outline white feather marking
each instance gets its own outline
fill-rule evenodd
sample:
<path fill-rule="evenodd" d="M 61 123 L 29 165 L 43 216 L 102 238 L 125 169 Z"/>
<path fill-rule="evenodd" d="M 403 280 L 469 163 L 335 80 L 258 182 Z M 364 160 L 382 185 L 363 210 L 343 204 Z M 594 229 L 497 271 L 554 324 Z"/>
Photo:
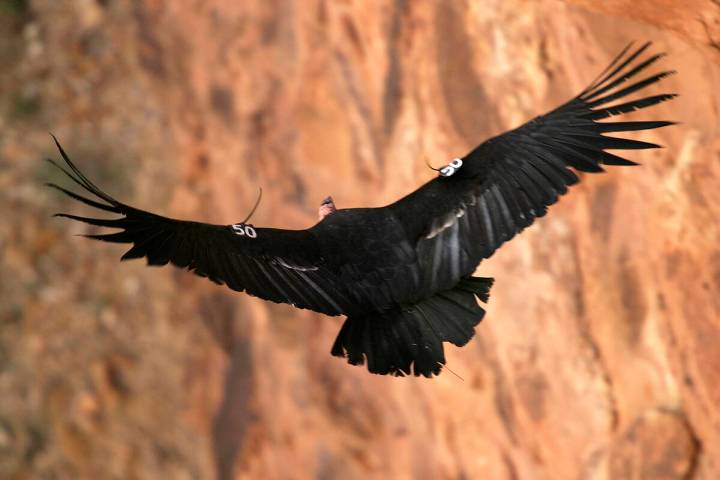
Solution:
<path fill-rule="evenodd" d="M 433 221 L 430 231 L 425 237 L 427 239 L 433 238 L 449 227 L 456 223 L 456 219 L 463 217 L 466 213 L 464 209 L 457 209 L 452 212 L 444 217 L 442 217 Z"/>
<path fill-rule="evenodd" d="M 307 274 L 306 274 L 299 270 L 298 274 L 326 300 L 331 306 L 335 308 L 338 313 L 343 312 L 342 308 L 319 286 L 309 278 Z"/>
<path fill-rule="evenodd" d="M 450 260 L 451 278 L 458 278 L 459 274 L 459 248 L 460 248 L 458 240 L 459 224 L 456 222 L 453 226 L 450 232 L 451 237 L 450 238 L 449 248 L 450 248 Z"/>
<path fill-rule="evenodd" d="M 268 272 L 265 266 L 262 262 L 254 259 L 254 260 L 260 271 L 270 282 L 279 292 L 279 293 L 284 296 L 285 301 L 289 301 L 291 297 L 287 293 L 277 281 L 276 281 L 272 272 Z M 273 268 L 273 266 L 271 265 L 268 267 Z"/>
<path fill-rule="evenodd" d="M 495 183 L 491 189 L 494 194 L 496 200 L 499 205 L 505 221 L 507 226 L 512 230 L 516 228 L 512 219 L 511 213 L 499 188 Z"/>
<path fill-rule="evenodd" d="M 303 271 L 313 271 L 318 270 L 318 266 L 306 266 L 294 265 L 289 263 L 285 260 L 280 257 L 275 257 L 275 261 L 284 267 L 294 270 Z"/>
<path fill-rule="evenodd" d="M 304 293 L 293 283 L 296 282 L 302 282 L 302 279 L 297 277 L 298 273 L 299 272 L 292 270 L 283 272 L 288 275 L 287 279 L 287 284 L 290 288 L 297 296 L 296 298 L 303 302 L 306 305 L 311 305 L 312 303 L 306 298 Z"/>
<path fill-rule="evenodd" d="M 486 230 L 486 234 L 488 245 L 487 253 L 489 254 L 494 246 L 494 239 L 492 223 L 487 204 L 484 197 L 481 197 L 479 202 L 481 209 L 481 214 L 484 225 Z"/>

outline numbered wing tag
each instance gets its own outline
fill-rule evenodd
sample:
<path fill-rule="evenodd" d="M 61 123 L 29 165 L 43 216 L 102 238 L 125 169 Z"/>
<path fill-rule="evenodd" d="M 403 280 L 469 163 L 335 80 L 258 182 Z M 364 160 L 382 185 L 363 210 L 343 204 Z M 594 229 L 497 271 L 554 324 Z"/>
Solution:
<path fill-rule="evenodd" d="M 249 224 L 240 223 L 231 225 L 231 228 L 236 235 L 242 236 L 246 236 L 250 238 L 257 238 L 257 233 L 253 226 Z"/>
<path fill-rule="evenodd" d="M 464 162 L 459 158 L 455 158 L 447 165 L 439 169 L 439 174 L 444 177 L 448 177 L 454 174 L 457 170 L 461 168 Z"/>

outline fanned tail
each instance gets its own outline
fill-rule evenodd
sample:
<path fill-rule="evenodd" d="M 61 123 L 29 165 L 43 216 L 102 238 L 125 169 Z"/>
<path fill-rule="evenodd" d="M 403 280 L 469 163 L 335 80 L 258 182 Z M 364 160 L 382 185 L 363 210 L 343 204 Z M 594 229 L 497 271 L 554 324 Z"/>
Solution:
<path fill-rule="evenodd" d="M 489 292 L 494 280 L 490 278 L 469 277 L 461 280 L 453 289 L 441 292 L 417 304 L 366 316 L 348 317 L 341 329 L 331 350 L 333 356 L 346 357 L 350 364 L 361 365 L 366 362 L 370 373 L 403 376 L 411 374 L 428 377 L 439 374 L 445 362 L 443 342 L 449 342 L 461 347 L 474 336 L 474 327 L 484 318 L 485 310 L 479 306 L 477 300 L 488 302 Z"/>

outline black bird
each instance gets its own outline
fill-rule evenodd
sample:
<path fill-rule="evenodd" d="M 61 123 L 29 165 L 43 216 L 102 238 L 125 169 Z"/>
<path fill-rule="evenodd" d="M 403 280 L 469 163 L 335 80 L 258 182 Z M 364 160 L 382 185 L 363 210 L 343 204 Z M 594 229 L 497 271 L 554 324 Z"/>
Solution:
<path fill-rule="evenodd" d="M 467 344 L 485 313 L 476 300 L 487 302 L 493 279 L 472 276 L 478 264 L 539 217 L 579 179 L 574 172 L 603 172 L 601 165 L 624 166 L 637 164 L 607 151 L 658 148 L 656 144 L 604 135 L 610 133 L 653 129 L 673 124 L 667 121 L 597 122 L 610 117 L 671 100 L 676 94 L 661 94 L 610 104 L 655 83 L 674 72 L 664 71 L 625 85 L 664 55 L 644 55 L 650 43 L 633 51 L 629 44 L 591 85 L 567 103 L 515 129 L 485 141 L 463 157 L 438 170 L 439 175 L 402 199 L 381 208 L 336 209 L 330 196 L 321 205 L 319 223 L 303 231 L 256 227 L 244 221 L 229 226 L 171 219 L 128 206 L 100 190 L 70 160 L 56 139 L 56 144 L 69 170 L 53 163 L 91 196 L 87 198 L 54 184 L 49 185 L 90 206 L 121 216 L 112 220 L 63 214 L 59 216 L 121 231 L 85 236 L 96 240 L 132 244 L 121 260 L 145 257 L 149 265 L 174 264 L 237 291 L 329 315 L 347 316 L 330 352 L 356 366 L 366 363 L 370 372 L 380 374 L 433 376 L 445 365 L 443 341 L 459 346 Z"/>

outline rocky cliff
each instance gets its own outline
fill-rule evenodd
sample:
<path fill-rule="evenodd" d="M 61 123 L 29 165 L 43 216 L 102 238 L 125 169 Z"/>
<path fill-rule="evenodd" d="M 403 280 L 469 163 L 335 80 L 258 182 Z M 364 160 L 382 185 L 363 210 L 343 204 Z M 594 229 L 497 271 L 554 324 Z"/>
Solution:
<path fill-rule="evenodd" d="M 282 0 L 231 2 L 219 0 L 3 0 L 0 4 L 0 420 L 0 478 L 183 478 L 650 479 L 720 479 L 720 187 L 719 95 L 720 6 L 717 1 L 539 1 Z M 449 371 L 435 379 L 377 377 L 328 355 L 341 321 L 238 295 L 181 271 L 117 262 L 121 248 L 72 237 L 90 230 L 48 217 L 53 211 L 81 209 L 42 187 L 44 181 L 60 179 L 41 159 L 55 155 L 47 131 L 57 134 L 77 163 L 110 192 L 136 206 L 172 216 L 227 224 L 245 217 L 261 185 L 265 196 L 253 220 L 257 225 L 302 228 L 313 223 L 320 199 L 331 193 L 340 206 L 378 206 L 395 199 L 432 177 L 422 156 L 439 166 L 483 140 L 548 110 L 582 89 L 629 40 L 647 41 L 670 54 L 662 63 L 680 73 L 665 81 L 663 90 L 681 93 L 679 98 L 636 116 L 680 121 L 680 125 L 641 135 L 668 148 L 631 155 L 644 165 L 588 176 L 544 218 L 479 267 L 480 274 L 497 278 L 485 320 L 466 348 L 447 347 Z"/>

